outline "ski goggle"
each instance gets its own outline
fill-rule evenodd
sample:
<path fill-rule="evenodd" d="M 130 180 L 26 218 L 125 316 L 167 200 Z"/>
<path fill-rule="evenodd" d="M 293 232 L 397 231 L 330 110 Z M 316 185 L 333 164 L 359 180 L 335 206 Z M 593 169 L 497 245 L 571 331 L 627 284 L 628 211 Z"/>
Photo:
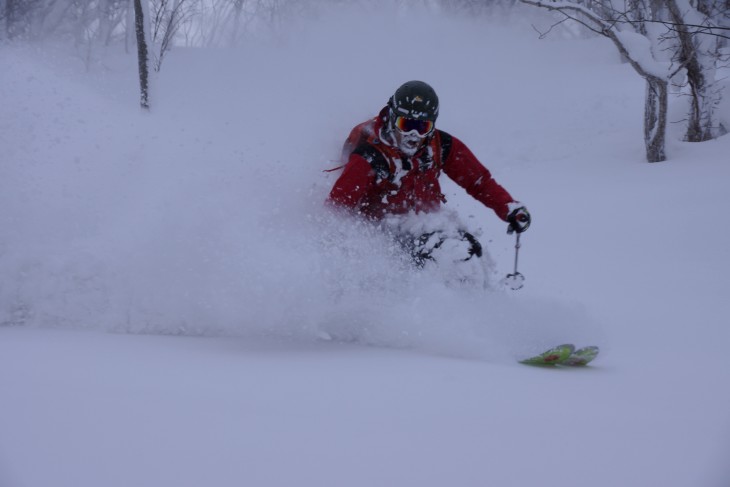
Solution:
<path fill-rule="evenodd" d="M 397 116 L 395 120 L 394 124 L 397 129 L 404 133 L 415 131 L 423 137 L 433 131 L 435 125 L 433 121 L 427 120 L 415 120 L 400 116 Z"/>

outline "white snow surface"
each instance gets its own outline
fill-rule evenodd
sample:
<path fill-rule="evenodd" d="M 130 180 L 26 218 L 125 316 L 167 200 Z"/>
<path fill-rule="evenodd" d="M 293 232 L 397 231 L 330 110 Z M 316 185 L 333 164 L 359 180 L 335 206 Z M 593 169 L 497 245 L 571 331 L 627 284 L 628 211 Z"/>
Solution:
<path fill-rule="evenodd" d="M 729 485 L 730 419 L 729 314 L 730 234 L 727 225 L 730 137 L 699 144 L 681 143 L 681 123 L 670 127 L 667 163 L 646 164 L 642 140 L 643 82 L 607 40 L 538 39 L 527 18 L 483 21 L 360 12 L 298 22 L 285 38 L 227 50 L 175 49 L 154 80 L 150 114 L 139 112 L 135 56 L 109 53 L 91 71 L 51 46 L 0 46 L 0 324 L 0 487 L 95 486 L 527 486 L 725 486 Z M 523 237 L 519 263 L 527 285 L 518 292 L 446 286 L 435 271 L 411 271 L 393 244 L 375 229 L 327 212 L 322 204 L 337 174 L 322 171 L 338 165 L 340 146 L 354 125 L 375 115 L 398 85 L 419 78 L 433 84 L 442 101 L 438 126 L 465 141 L 508 190 L 531 209 L 534 224 Z M 514 237 L 505 234 L 505 224 L 452 183 L 444 182 L 449 205 L 489 250 L 498 277 L 513 271 Z M 548 370 L 516 364 L 516 359 L 561 342 L 600 345 L 602 353 L 590 369 Z"/>

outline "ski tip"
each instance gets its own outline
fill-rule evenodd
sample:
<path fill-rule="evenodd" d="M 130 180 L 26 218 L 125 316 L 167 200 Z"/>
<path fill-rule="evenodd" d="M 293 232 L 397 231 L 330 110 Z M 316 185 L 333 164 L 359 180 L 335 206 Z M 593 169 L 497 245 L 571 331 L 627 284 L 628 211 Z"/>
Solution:
<path fill-rule="evenodd" d="M 586 366 L 595 359 L 598 355 L 600 351 L 599 347 L 595 346 L 587 346 L 573 352 L 561 365 L 574 366 Z"/>
<path fill-rule="evenodd" d="M 518 361 L 520 363 L 528 365 L 547 366 L 552 366 L 560 364 L 569 358 L 575 352 L 575 346 L 572 344 L 563 344 L 550 349 L 538 355 Z"/>

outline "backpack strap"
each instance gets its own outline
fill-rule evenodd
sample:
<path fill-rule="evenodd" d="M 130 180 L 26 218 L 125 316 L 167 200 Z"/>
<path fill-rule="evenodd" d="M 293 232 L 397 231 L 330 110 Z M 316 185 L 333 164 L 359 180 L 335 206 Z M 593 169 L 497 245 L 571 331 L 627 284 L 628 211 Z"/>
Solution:
<path fill-rule="evenodd" d="M 364 158 L 370 165 L 376 174 L 377 180 L 385 180 L 392 181 L 394 177 L 389 163 L 383 154 L 370 144 L 364 141 L 363 140 L 351 153 L 357 154 Z"/>
<path fill-rule="evenodd" d="M 441 150 L 441 156 L 440 165 L 443 166 L 451 153 L 452 145 L 453 140 L 451 135 L 443 131 L 439 131 Z"/>

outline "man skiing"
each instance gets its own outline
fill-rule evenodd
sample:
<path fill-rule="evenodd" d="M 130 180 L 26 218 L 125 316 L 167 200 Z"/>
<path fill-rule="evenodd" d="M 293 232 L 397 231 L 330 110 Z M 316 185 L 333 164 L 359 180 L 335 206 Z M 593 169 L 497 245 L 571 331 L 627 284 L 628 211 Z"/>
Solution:
<path fill-rule="evenodd" d="M 531 217 L 525 206 L 513 199 L 508 192 L 493 179 L 489 171 L 459 139 L 434 127 L 439 111 L 438 97 L 431 86 L 421 81 L 409 81 L 399 87 L 378 116 L 355 127 L 344 144 L 342 156 L 344 169 L 331 190 L 328 201 L 335 206 L 348 209 L 358 216 L 380 222 L 394 215 L 421 215 L 436 212 L 446 200 L 440 189 L 439 178 L 442 171 L 477 200 L 495 212 L 497 216 L 509 224 L 508 231 L 522 233 L 530 227 Z M 473 235 L 461 229 L 453 236 L 441 230 L 425 231 L 408 228 L 395 232 L 397 239 L 411 255 L 418 266 L 423 266 L 427 260 L 433 260 L 432 252 L 450 238 L 464 241 L 466 253 L 460 260 L 467 260 L 474 256 L 481 257 L 482 247 Z"/>

